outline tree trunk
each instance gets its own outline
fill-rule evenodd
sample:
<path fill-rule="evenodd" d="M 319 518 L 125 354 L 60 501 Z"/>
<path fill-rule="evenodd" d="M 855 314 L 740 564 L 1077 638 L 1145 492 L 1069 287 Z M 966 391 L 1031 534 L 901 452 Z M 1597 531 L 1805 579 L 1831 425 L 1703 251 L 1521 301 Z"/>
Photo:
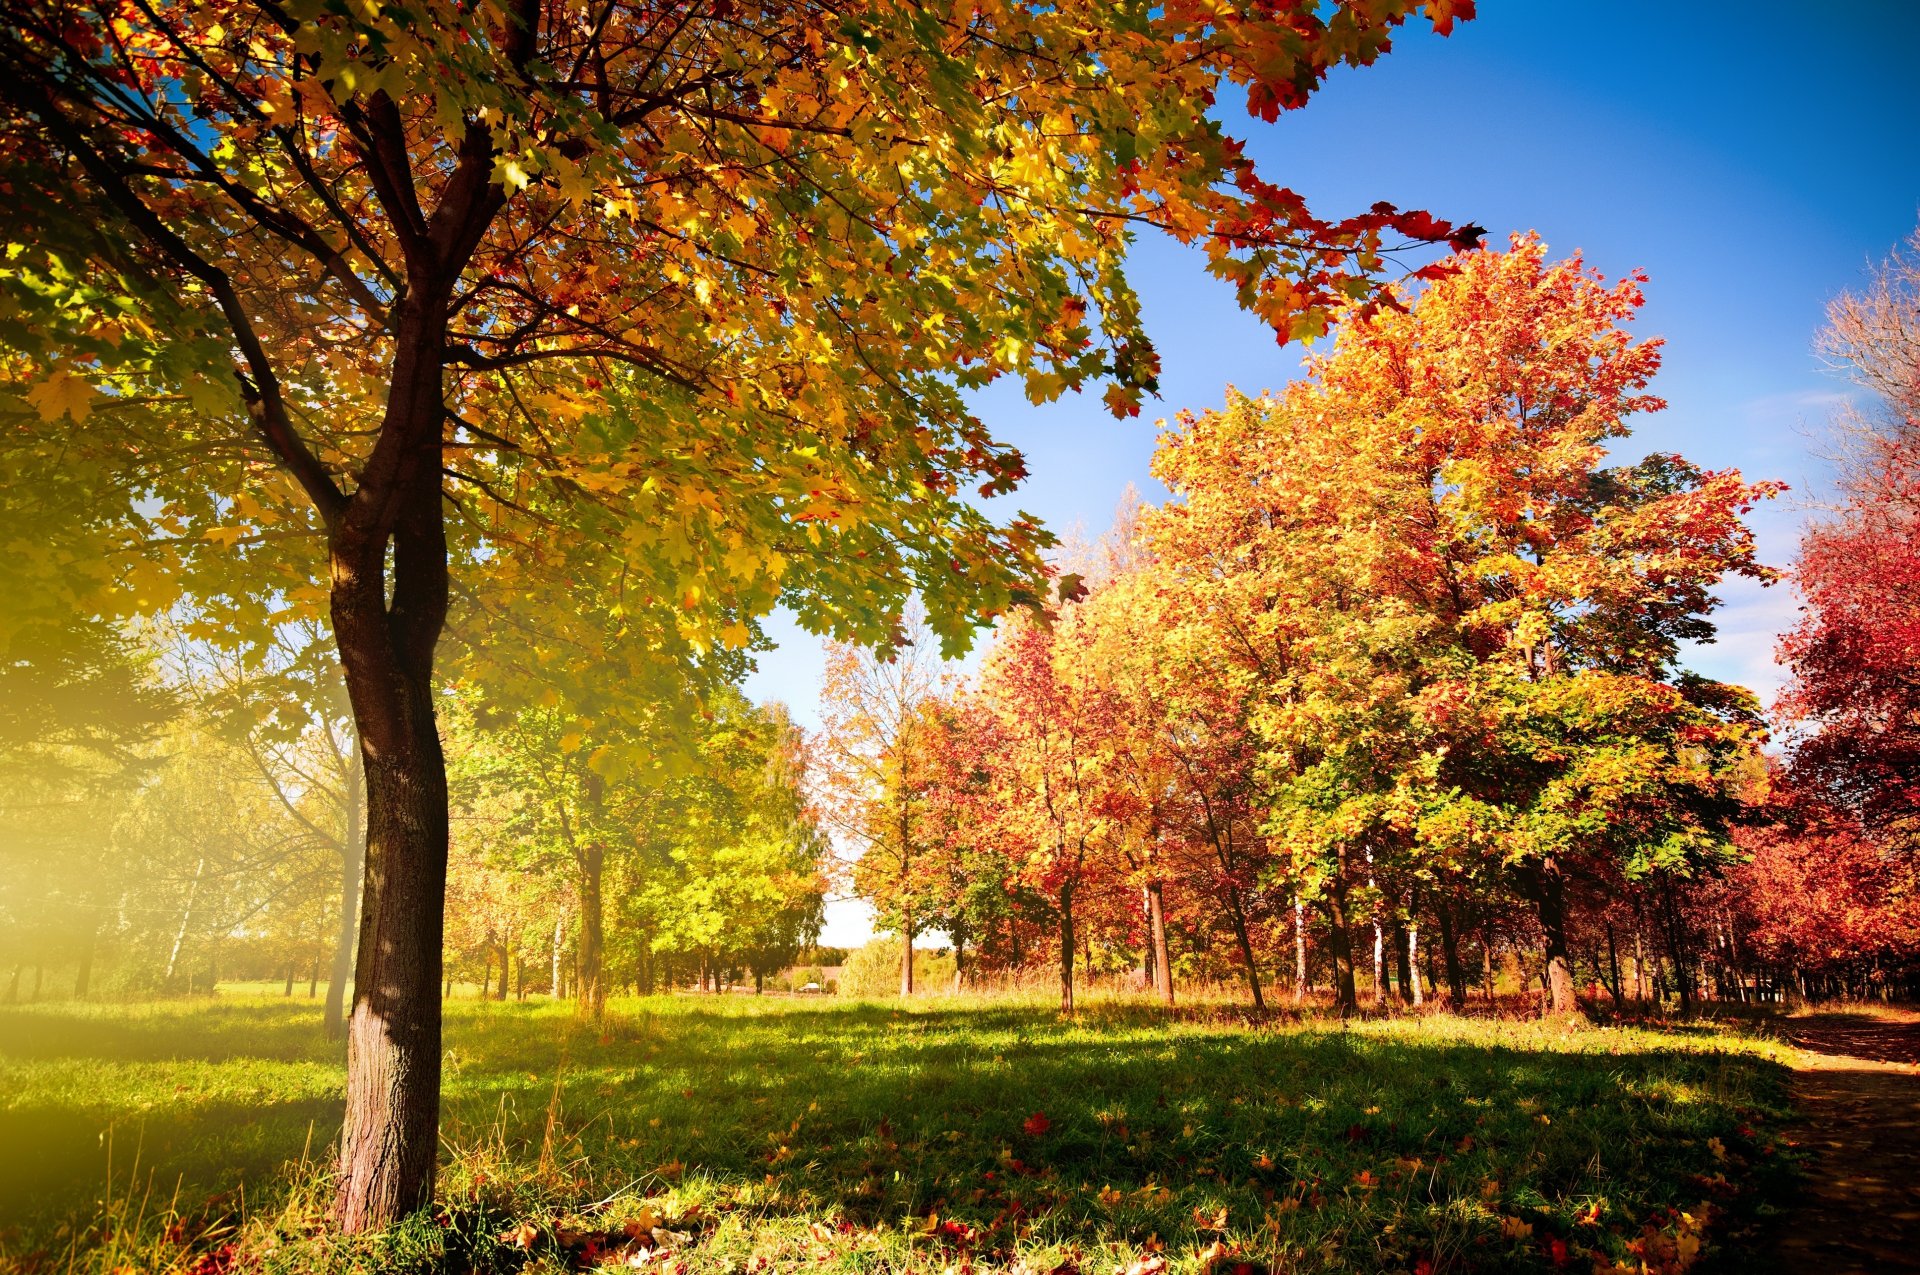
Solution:
<path fill-rule="evenodd" d="M 203 874 L 205 861 L 203 855 L 197 862 L 194 876 L 190 885 L 188 896 L 169 956 L 164 977 L 169 982 L 174 977 L 180 953 L 189 928 L 199 883 Z"/>
<path fill-rule="evenodd" d="M 1491 1006 L 1496 1000 L 1496 994 L 1494 960 L 1494 941 L 1491 923 L 1483 927 L 1482 942 L 1482 970 L 1486 999 Z"/>
<path fill-rule="evenodd" d="M 444 406 L 442 364 L 450 283 L 420 271 L 396 309 L 394 358 L 385 418 L 352 500 L 330 521 L 331 617 L 356 724 L 367 799 L 365 875 L 348 1042 L 347 1096 L 335 1209 L 335 1222 L 348 1234 L 381 1228 L 431 1201 L 435 1178 L 440 1090 L 444 913 L 448 842 L 448 797 L 445 761 L 435 719 L 434 651 L 446 618 L 449 588 L 442 489 Z"/>
<path fill-rule="evenodd" d="M 290 958 L 285 966 L 283 998 L 292 998 L 295 979 L 295 964 Z"/>
<path fill-rule="evenodd" d="M 1395 978 L 1397 985 L 1397 998 L 1404 1003 L 1419 1004 L 1418 991 L 1414 981 L 1416 976 L 1412 968 L 1414 948 L 1407 925 L 1396 918 L 1391 928 L 1393 943 Z"/>
<path fill-rule="evenodd" d="M 566 930 L 567 912 L 563 909 L 556 918 L 552 939 L 550 996 L 557 1000 L 562 995 L 562 960 Z"/>
<path fill-rule="evenodd" d="M 317 946 L 310 967 L 309 984 L 306 997 L 310 1000 L 317 998 L 319 978 L 323 959 L 323 952 Z"/>
<path fill-rule="evenodd" d="M 1303 1004 L 1308 990 L 1308 952 L 1304 916 L 1304 903 L 1296 891 L 1292 902 L 1294 935 L 1295 961 L 1293 1001 L 1296 1006 Z"/>
<path fill-rule="evenodd" d="M 1256 958 L 1251 944 L 1249 928 L 1238 889 L 1230 886 L 1227 892 L 1229 917 L 1249 987 L 1253 1006 L 1257 1010 L 1265 1010 L 1263 991 L 1259 977 Z"/>
<path fill-rule="evenodd" d="M 498 1001 L 506 1001 L 509 989 L 509 973 L 512 960 L 510 935 L 503 935 L 497 945 L 499 960 L 499 975 L 493 998 Z"/>
<path fill-rule="evenodd" d="M 1623 999 L 1624 988 L 1615 932 L 1612 921 L 1608 919 L 1605 925 L 1609 962 L 1612 975 L 1612 986 L 1610 990 L 1616 1005 Z"/>
<path fill-rule="evenodd" d="M 76 975 L 74 995 L 76 1000 L 83 1000 L 88 995 L 92 968 L 97 940 L 98 921 L 96 921 L 86 934 Z"/>
<path fill-rule="evenodd" d="M 914 992 L 914 974 L 913 963 L 915 934 L 911 911 L 903 910 L 901 930 L 903 945 L 900 972 L 900 996 L 911 997 Z"/>
<path fill-rule="evenodd" d="M 1167 1005 L 1174 1005 L 1175 999 L 1167 942 L 1164 906 L 1164 887 L 1162 882 L 1155 880 L 1146 887 L 1148 907 L 1149 933 L 1149 948 L 1154 988 L 1160 999 Z"/>
<path fill-rule="evenodd" d="M 1376 1008 L 1384 1008 L 1387 1002 L 1387 994 L 1384 937 L 1382 925 L 1376 917 L 1372 924 L 1373 940 L 1372 963 L 1372 995 Z"/>
<path fill-rule="evenodd" d="M 1417 919 L 1410 919 L 1406 927 L 1406 963 L 1402 970 L 1411 996 L 1411 1002 L 1417 1008 L 1423 1004 L 1423 990 L 1420 977 L 1419 958 L 1419 927 Z"/>
<path fill-rule="evenodd" d="M 1328 952 L 1333 968 L 1333 982 L 1336 1008 L 1343 1019 L 1357 1013 L 1357 995 L 1344 874 L 1337 872 L 1328 893 L 1326 905 L 1330 924 Z"/>
<path fill-rule="evenodd" d="M 342 838 L 339 844 L 339 914 L 324 1011 L 325 1032 L 329 1039 L 339 1039 L 345 1032 L 346 989 L 353 969 L 354 941 L 357 929 L 364 855 L 362 825 L 364 798 L 364 776 L 356 735 L 352 739 L 352 751 L 346 759 Z"/>
<path fill-rule="evenodd" d="M 1459 936 L 1455 928 L 1451 907 L 1443 903 L 1435 909 L 1440 932 L 1442 957 L 1447 984 L 1449 1008 L 1456 1015 L 1466 1009 L 1466 988 L 1459 950 Z"/>
<path fill-rule="evenodd" d="M 604 848 L 596 839 L 581 848 L 579 859 L 579 897 L 581 925 L 579 935 L 577 1006 L 582 1015 L 597 1020 L 603 1016 L 605 1007 L 604 941 L 602 888 Z"/>
<path fill-rule="evenodd" d="M 1544 936 L 1545 983 L 1548 994 L 1547 1013 L 1554 1016 L 1580 1015 L 1569 955 L 1564 879 L 1555 867 L 1543 866 L 1532 876 L 1537 914 Z"/>
<path fill-rule="evenodd" d="M 1061 1011 L 1070 1015 L 1074 1009 L 1074 985 L 1075 939 L 1072 908 L 1073 886 L 1065 883 L 1060 889 L 1059 902 L 1060 969 Z"/>

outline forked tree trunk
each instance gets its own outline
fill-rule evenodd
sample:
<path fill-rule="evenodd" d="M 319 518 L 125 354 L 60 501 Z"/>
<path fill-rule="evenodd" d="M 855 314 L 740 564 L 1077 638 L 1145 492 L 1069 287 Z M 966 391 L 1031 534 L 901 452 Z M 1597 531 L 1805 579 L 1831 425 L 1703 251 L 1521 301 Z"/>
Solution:
<path fill-rule="evenodd" d="M 396 309 L 394 357 L 386 415 L 354 498 L 330 525 L 331 616 L 358 732 L 367 796 L 365 879 L 348 1039 L 348 1081 L 335 1210 L 336 1225 L 349 1234 L 382 1227 L 431 1201 L 435 1177 L 441 1067 L 441 981 L 448 838 L 448 797 L 444 755 L 435 722 L 433 656 L 446 616 L 449 592 L 447 548 L 442 506 L 443 356 L 451 281 L 420 272 Z"/>
<path fill-rule="evenodd" d="M 1175 998 L 1167 942 L 1164 905 L 1164 887 L 1162 882 L 1154 881 L 1146 887 L 1149 928 L 1149 948 L 1153 986 L 1162 1001 L 1168 1005 L 1175 1004 Z"/>
<path fill-rule="evenodd" d="M 1070 883 L 1061 886 L 1059 898 L 1059 920 L 1061 1011 L 1070 1015 L 1074 1009 L 1074 991 L 1075 935 L 1072 908 L 1073 888 Z"/>
<path fill-rule="evenodd" d="M 364 773 L 355 736 L 352 740 L 352 751 L 346 760 L 342 839 L 339 844 L 339 914 L 324 1011 L 325 1032 L 330 1039 L 339 1039 L 345 1031 L 346 989 L 353 969 L 355 936 L 358 926 L 364 848 L 362 822 L 364 799 Z"/>
<path fill-rule="evenodd" d="M 1544 979 L 1548 996 L 1547 1013 L 1554 1016 L 1580 1015 L 1569 954 L 1564 879 L 1555 866 L 1546 864 L 1529 874 L 1529 881 L 1544 939 Z"/>

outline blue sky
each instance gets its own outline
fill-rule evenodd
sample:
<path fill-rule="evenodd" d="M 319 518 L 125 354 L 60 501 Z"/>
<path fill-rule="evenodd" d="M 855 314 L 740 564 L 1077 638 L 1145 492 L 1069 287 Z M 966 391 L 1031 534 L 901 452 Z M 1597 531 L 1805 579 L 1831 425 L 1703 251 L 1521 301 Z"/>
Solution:
<path fill-rule="evenodd" d="M 1920 7 L 1902 0 L 1863 0 L 1844 6 L 1632 0 L 1596 5 L 1554 0 L 1481 0 L 1481 16 L 1445 39 L 1410 29 L 1375 67 L 1339 72 L 1306 108 L 1271 125 L 1231 120 L 1268 178 L 1296 188 L 1322 216 L 1351 213 L 1381 198 L 1487 227 L 1493 244 L 1515 231 L 1537 230 L 1557 256 L 1577 250 L 1609 276 L 1645 269 L 1649 300 L 1635 329 L 1668 341 L 1656 390 L 1671 406 L 1641 421 L 1620 452 L 1677 451 L 1703 466 L 1788 481 L 1794 492 L 1754 516 L 1766 561 L 1789 560 L 1806 499 L 1826 475 L 1815 454 L 1822 425 L 1849 386 L 1818 363 L 1811 346 L 1829 298 L 1853 285 L 1920 221 Z M 1056 529 L 1100 533 L 1129 482 L 1151 501 L 1164 495 L 1148 474 L 1157 416 L 1220 405 L 1227 384 L 1252 392 L 1290 380 L 1299 357 L 1235 307 L 1227 287 L 1205 275 L 1200 258 L 1163 240 L 1142 239 L 1131 272 L 1163 364 L 1162 399 L 1133 421 L 1113 421 L 1093 394 L 1035 408 L 1010 384 L 979 396 L 982 417 L 1026 452 L 1032 477 L 1004 507 L 1030 510 Z M 1789 590 L 1729 587 L 1718 642 L 1695 653 L 1695 668 L 1769 693 L 1780 683 L 1771 650 L 1796 606 Z M 755 698 L 786 700 L 802 724 L 813 724 L 821 659 L 817 641 L 789 625 L 773 625 L 781 649 L 764 655 L 747 688 Z M 868 931 L 859 905 L 832 904 L 827 941 L 859 943 Z"/>

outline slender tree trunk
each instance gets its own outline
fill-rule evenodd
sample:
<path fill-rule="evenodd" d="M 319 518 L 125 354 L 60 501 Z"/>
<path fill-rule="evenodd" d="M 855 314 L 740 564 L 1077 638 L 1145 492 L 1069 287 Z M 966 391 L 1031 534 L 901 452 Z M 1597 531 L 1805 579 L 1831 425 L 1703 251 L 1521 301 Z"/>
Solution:
<path fill-rule="evenodd" d="M 564 908 L 556 918 L 552 939 L 551 954 L 551 967 L 550 996 L 557 1000 L 562 994 L 562 961 L 566 932 L 567 913 Z"/>
<path fill-rule="evenodd" d="M 320 948 L 316 945 L 309 972 L 309 984 L 306 997 L 310 1000 L 317 998 L 319 980 L 323 959 L 323 954 Z"/>
<path fill-rule="evenodd" d="M 1486 998 L 1490 1006 L 1496 1002 L 1496 989 L 1494 959 L 1494 941 L 1492 928 L 1490 923 L 1483 927 L 1482 944 L 1482 969 Z"/>
<path fill-rule="evenodd" d="M 1061 1012 L 1071 1014 L 1074 1009 L 1074 983 L 1075 937 L 1072 908 L 1073 896 L 1073 886 L 1069 883 L 1061 885 L 1059 897 L 1060 979 L 1061 1001 Z"/>
<path fill-rule="evenodd" d="M 900 996 L 911 997 L 914 992 L 914 974 L 913 963 L 915 934 L 911 909 L 904 909 L 902 919 L 901 931 L 903 943 L 900 973 Z"/>
<path fill-rule="evenodd" d="M 1608 919 L 1605 924 L 1609 963 L 1612 975 L 1612 983 L 1611 992 L 1616 1004 L 1623 998 L 1624 988 L 1615 932 L 1612 920 Z"/>
<path fill-rule="evenodd" d="M 1642 928 L 1636 925 L 1634 933 L 1635 1000 L 1643 1005 L 1648 997 L 1649 980 L 1646 975 L 1646 967 L 1645 946 Z"/>
<path fill-rule="evenodd" d="M 197 897 L 197 892 L 204 870 L 205 860 L 203 855 L 197 862 L 194 876 L 190 884 L 189 893 L 169 956 L 164 978 L 170 982 L 175 974 L 180 953 L 189 929 L 194 904 Z"/>
<path fill-rule="evenodd" d="M 1308 990 L 1308 954 L 1303 901 L 1296 890 L 1292 902 L 1295 959 L 1293 1001 L 1296 1007 L 1303 1004 Z"/>
<path fill-rule="evenodd" d="M 1264 1011 L 1265 1003 L 1255 955 L 1250 939 L 1250 932 L 1241 898 L 1237 887 L 1229 886 L 1227 893 L 1229 917 L 1249 987 L 1253 1008 Z"/>
<path fill-rule="evenodd" d="M 24 968 L 24 962 L 17 963 L 12 971 L 4 998 L 2 1003 L 13 1004 L 18 1002 L 19 985 L 21 974 Z"/>
<path fill-rule="evenodd" d="M 76 974 L 74 995 L 76 1000 L 86 999 L 90 986 L 91 971 L 94 959 L 99 923 L 97 919 L 89 925 L 81 952 L 78 969 Z"/>
<path fill-rule="evenodd" d="M 1414 948 L 1410 939 L 1407 926 L 1396 917 L 1391 927 L 1395 977 L 1398 999 L 1403 1003 L 1418 1003 L 1418 992 L 1414 982 L 1416 975 L 1412 968 Z"/>
<path fill-rule="evenodd" d="M 1423 1005 L 1423 990 L 1421 982 L 1419 962 L 1419 925 L 1417 919 L 1410 919 L 1406 927 L 1407 940 L 1406 947 L 1407 958 L 1406 975 L 1407 983 L 1410 990 L 1412 1004 L 1416 1007 Z"/>
<path fill-rule="evenodd" d="M 324 1011 L 325 1032 L 330 1039 L 339 1039 L 345 1032 L 346 989 L 353 969 L 354 945 L 358 922 L 364 851 L 362 824 L 364 801 L 364 775 L 356 734 L 351 737 L 351 752 L 346 759 L 343 804 L 343 832 L 339 847 L 339 914 Z"/>
<path fill-rule="evenodd" d="M 604 861 L 604 846 L 595 838 L 582 847 L 579 856 L 579 889 L 580 921 L 578 963 L 579 971 L 577 1008 L 582 1015 L 597 1020 L 603 1016 L 605 1007 L 604 943 L 602 886 Z"/>
<path fill-rule="evenodd" d="M 292 998 L 295 979 L 295 964 L 290 958 L 285 964 L 283 998 Z"/>
<path fill-rule="evenodd" d="M 1372 961 L 1372 996 L 1376 1008 L 1384 1008 L 1387 1000 L 1384 935 L 1381 923 L 1376 916 L 1372 923 L 1373 942 Z"/>
<path fill-rule="evenodd" d="M 37 961 L 34 965 L 34 979 L 29 1001 L 37 1002 L 42 991 L 44 972 L 44 965 Z"/>
<path fill-rule="evenodd" d="M 1160 999 L 1167 1005 L 1175 1004 L 1175 996 L 1168 950 L 1164 905 L 1164 887 L 1162 882 L 1155 880 L 1146 887 L 1149 925 L 1149 948 L 1154 988 Z"/>
<path fill-rule="evenodd" d="M 1452 908 L 1444 903 L 1435 909 L 1440 932 L 1443 966 L 1447 983 L 1449 1008 L 1454 1014 L 1463 1013 L 1466 1007 L 1466 988 L 1459 950 L 1459 936 L 1455 928 Z"/>

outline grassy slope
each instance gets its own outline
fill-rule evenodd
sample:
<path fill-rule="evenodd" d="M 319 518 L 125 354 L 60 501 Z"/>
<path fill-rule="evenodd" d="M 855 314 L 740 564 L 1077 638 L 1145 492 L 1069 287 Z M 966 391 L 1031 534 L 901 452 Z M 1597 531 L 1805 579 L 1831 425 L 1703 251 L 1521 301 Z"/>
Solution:
<path fill-rule="evenodd" d="M 281 1167 L 310 1145 L 323 1162 L 343 1070 L 307 1003 L 225 997 L 219 1002 L 140 1007 L 54 1006 L 0 1010 L 0 1227 L 0 1252 L 45 1253 L 47 1269 L 188 1264 L 232 1238 L 275 1268 L 565 1269 L 641 1215 L 687 1237 L 661 1241 L 685 1270 L 857 1270 L 1075 1266 L 1104 1274 L 1156 1251 L 1180 1269 L 1214 1242 L 1291 1271 L 1506 1270 L 1685 1268 L 1709 1215 L 1736 1229 L 1779 1178 L 1770 1140 L 1784 1102 L 1784 1073 L 1767 1042 L 1697 1031 L 1580 1030 L 1454 1019 L 1251 1025 L 1203 1008 L 1171 1019 L 1147 1007 L 1097 1003 L 1070 1024 L 1039 1004 L 930 999 L 905 1012 L 883 1004 L 687 998 L 618 1002 L 604 1030 L 583 1028 L 559 1005 L 454 1002 L 449 1006 L 444 1209 L 371 1245 L 341 1246 L 316 1234 L 324 1174 Z M 206 1226 L 240 1211 L 233 1188 L 245 1191 L 247 1219 L 237 1233 Z M 525 1249 L 495 1239 L 531 1218 Z"/>

